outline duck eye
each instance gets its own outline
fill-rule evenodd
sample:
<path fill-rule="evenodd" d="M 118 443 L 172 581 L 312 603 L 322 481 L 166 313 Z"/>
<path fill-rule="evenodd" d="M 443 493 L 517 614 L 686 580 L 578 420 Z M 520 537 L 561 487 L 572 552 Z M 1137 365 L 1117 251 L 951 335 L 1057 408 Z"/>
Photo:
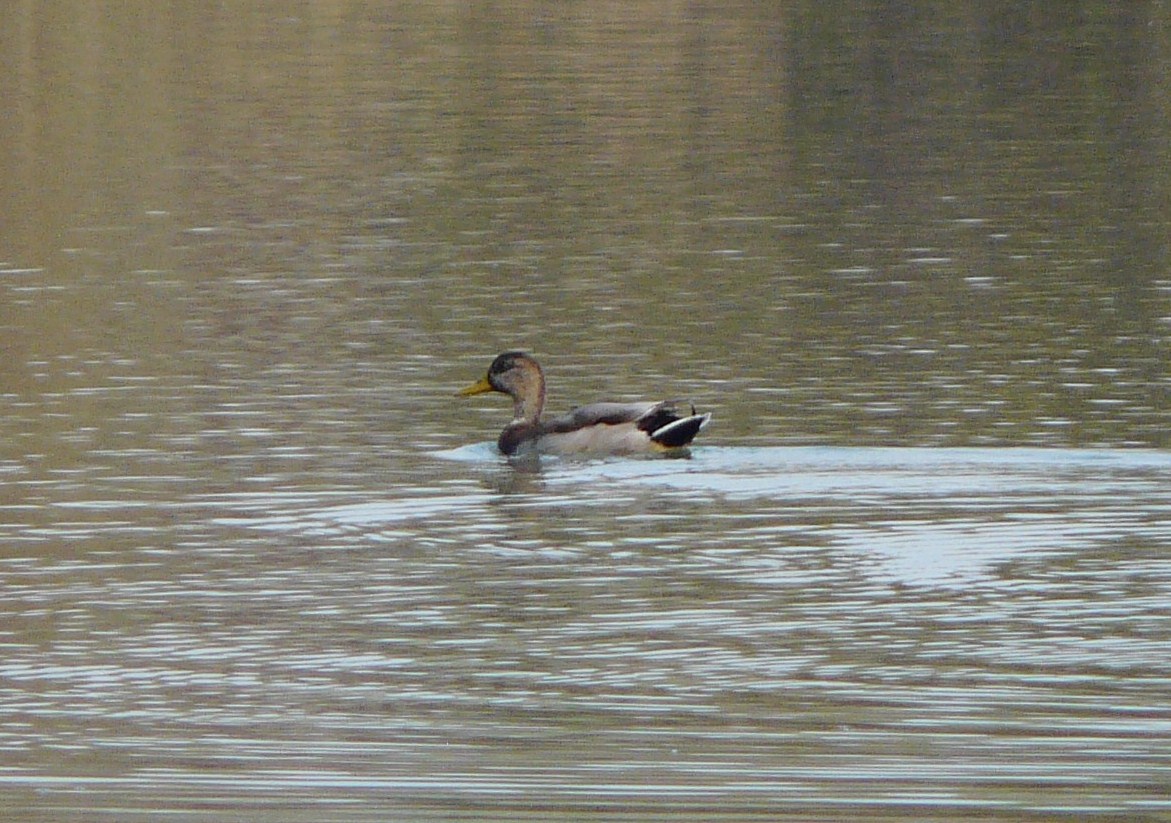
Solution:
<path fill-rule="evenodd" d="M 516 364 L 516 358 L 510 355 L 502 355 L 494 360 L 489 370 L 489 374 L 495 375 L 502 374 L 512 369 Z"/>

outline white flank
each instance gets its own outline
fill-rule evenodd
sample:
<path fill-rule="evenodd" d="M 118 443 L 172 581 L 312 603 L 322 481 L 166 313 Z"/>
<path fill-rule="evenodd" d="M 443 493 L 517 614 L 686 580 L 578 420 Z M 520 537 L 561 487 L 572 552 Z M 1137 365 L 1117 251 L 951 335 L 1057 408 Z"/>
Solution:
<path fill-rule="evenodd" d="M 650 439 L 647 433 L 638 429 L 632 422 L 614 425 L 597 425 L 571 432 L 554 433 L 543 436 L 538 442 L 538 451 L 551 454 L 585 454 L 589 453 L 614 454 L 648 452 L 658 448 Z"/>

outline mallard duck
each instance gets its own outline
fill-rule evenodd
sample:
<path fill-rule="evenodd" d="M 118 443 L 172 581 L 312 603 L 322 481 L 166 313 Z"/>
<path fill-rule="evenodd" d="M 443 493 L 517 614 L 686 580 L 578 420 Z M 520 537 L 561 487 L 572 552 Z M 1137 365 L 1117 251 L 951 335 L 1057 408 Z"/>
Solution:
<path fill-rule="evenodd" d="M 482 379 L 458 392 L 458 396 L 471 396 L 494 391 L 509 395 L 514 401 L 513 419 L 503 430 L 498 440 L 498 448 L 505 456 L 531 452 L 553 454 L 626 454 L 663 452 L 685 448 L 710 420 L 711 414 L 679 414 L 673 401 L 645 402 L 600 402 L 578 407 L 564 415 L 546 420 L 541 419 L 545 398 L 545 384 L 543 372 L 537 361 L 524 352 L 510 351 L 497 356 Z"/>

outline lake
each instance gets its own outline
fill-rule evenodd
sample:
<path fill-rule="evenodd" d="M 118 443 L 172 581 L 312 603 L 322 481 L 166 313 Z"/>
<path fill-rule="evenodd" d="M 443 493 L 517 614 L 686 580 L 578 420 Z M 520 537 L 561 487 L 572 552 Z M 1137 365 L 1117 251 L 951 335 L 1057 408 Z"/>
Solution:
<path fill-rule="evenodd" d="M 0 796 L 8 821 L 767 820 L 1164 820 L 1171 815 L 1171 128 L 1171 32 L 1158 3 L 960 6 L 926 1 L 900 5 L 825 3 L 321 3 L 259 8 L 8 3 L 0 12 L 0 196 Z M 493 446 L 511 411 L 505 397 L 454 398 L 503 350 L 521 348 L 541 359 L 554 413 L 594 399 L 679 398 L 714 417 L 685 456 L 506 461 Z"/>

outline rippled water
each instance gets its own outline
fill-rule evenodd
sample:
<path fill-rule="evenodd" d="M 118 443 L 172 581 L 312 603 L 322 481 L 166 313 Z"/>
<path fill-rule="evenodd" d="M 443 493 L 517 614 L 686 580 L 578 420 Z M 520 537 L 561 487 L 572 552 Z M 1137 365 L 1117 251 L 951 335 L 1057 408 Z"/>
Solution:
<path fill-rule="evenodd" d="M 756 810 L 799 817 L 849 815 L 860 803 L 875 813 L 943 815 L 1048 812 L 1166 814 L 1171 681 L 1168 647 L 1170 457 L 1158 452 L 1098 450 L 702 447 L 685 460 L 549 461 L 536 472 L 510 467 L 485 444 L 423 454 L 432 481 L 408 491 L 274 491 L 263 487 L 137 503 L 124 494 L 75 495 L 44 508 L 6 506 L 2 683 L 6 718 L 0 743 L 12 756 L 0 779 L 10 797 L 65 816 L 96 807 L 132 816 L 145 796 L 149 810 L 251 809 L 274 819 L 360 819 L 372 813 L 442 814 L 475 807 L 484 816 L 569 818 L 598 809 L 640 820 L 696 814 L 727 820 Z"/>
<path fill-rule="evenodd" d="M 0 82 L 10 105 L 0 129 L 0 709 L 0 803 L 5 821 L 136 820 L 945 820 L 1168 819 L 1171 815 L 1171 461 L 1167 407 L 1171 386 L 1166 31 L 1155 6 L 963 7 L 929 1 L 891 8 L 645 3 L 637 20 L 604 5 L 308 4 L 277 18 L 260 9 L 91 6 L 74 16 L 17 3 L 0 6 Z M 546 366 L 552 411 L 598 398 L 680 397 L 715 415 L 688 458 L 507 463 L 491 446 L 509 411 L 502 398 L 453 399 L 502 349 L 528 347 Z"/>

